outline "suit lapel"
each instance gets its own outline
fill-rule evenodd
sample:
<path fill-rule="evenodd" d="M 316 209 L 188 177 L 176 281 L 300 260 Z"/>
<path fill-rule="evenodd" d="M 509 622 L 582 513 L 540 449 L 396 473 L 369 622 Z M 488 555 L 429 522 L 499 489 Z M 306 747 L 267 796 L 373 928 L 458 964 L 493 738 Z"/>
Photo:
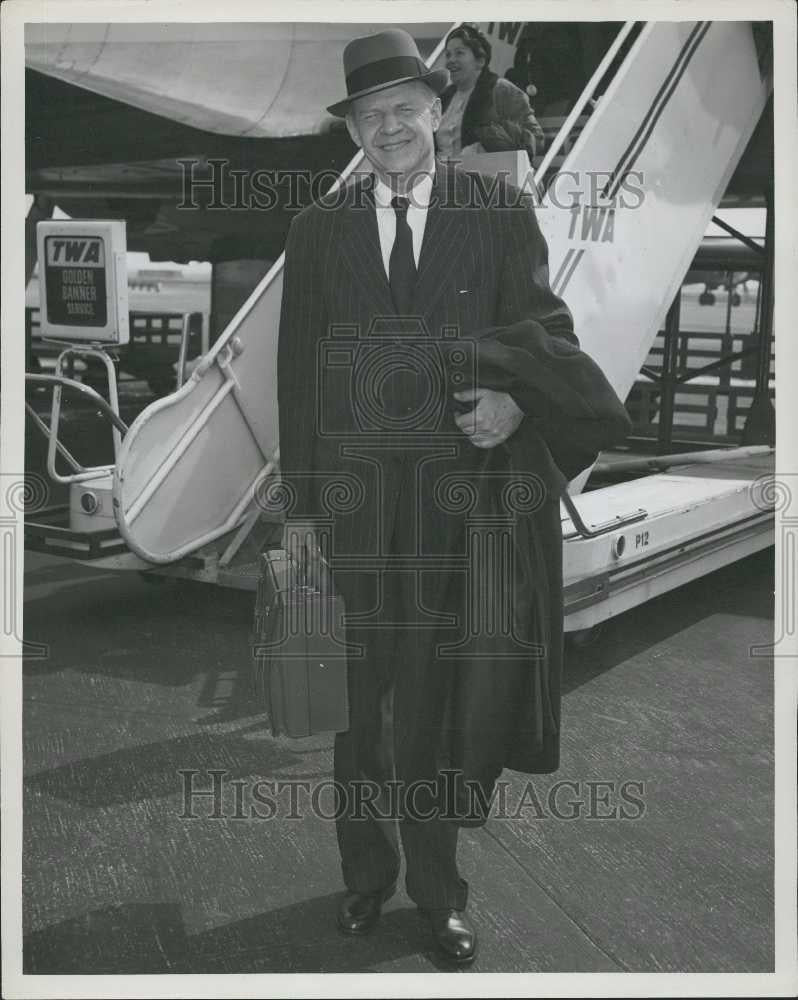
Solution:
<path fill-rule="evenodd" d="M 416 314 L 428 315 L 446 289 L 462 256 L 468 249 L 468 213 L 465 200 L 468 195 L 468 185 L 451 169 L 439 164 L 428 210 L 413 300 Z M 371 176 L 362 182 L 362 188 L 354 193 L 352 206 L 342 213 L 341 256 L 357 282 L 360 292 L 369 302 L 374 316 L 389 316 L 394 314 L 394 305 L 383 263 L 373 198 L 372 181 Z"/>
<path fill-rule="evenodd" d="M 414 304 L 418 313 L 429 314 L 446 288 L 460 259 L 468 248 L 467 209 L 456 206 L 464 206 L 465 192 L 458 176 L 451 170 L 439 164 L 428 210 L 414 296 Z"/>
<path fill-rule="evenodd" d="M 341 255 L 356 280 L 360 294 L 370 300 L 373 313 L 380 316 L 393 314 L 394 308 L 389 284 L 384 269 L 373 197 L 372 178 L 370 177 L 361 182 L 360 188 L 354 192 L 352 206 L 342 213 Z"/>

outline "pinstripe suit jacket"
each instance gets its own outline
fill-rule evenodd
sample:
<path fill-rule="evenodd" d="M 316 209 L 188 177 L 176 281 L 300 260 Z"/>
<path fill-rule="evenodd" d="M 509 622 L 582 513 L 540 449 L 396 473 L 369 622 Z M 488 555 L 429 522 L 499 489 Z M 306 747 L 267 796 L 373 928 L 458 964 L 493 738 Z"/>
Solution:
<path fill-rule="evenodd" d="M 458 386 L 440 373 L 452 365 L 440 361 L 440 351 L 453 349 L 472 332 L 525 319 L 541 324 L 547 333 L 577 343 L 569 309 L 550 289 L 546 244 L 531 208 L 522 203 L 515 188 L 439 163 L 427 217 L 413 303 L 419 329 L 404 341 L 405 354 L 420 359 L 415 376 L 417 424 L 409 428 L 372 419 L 381 391 L 388 348 L 380 333 L 397 329 L 387 318 L 395 312 L 382 260 L 370 179 L 359 179 L 341 192 L 302 211 L 292 222 L 287 243 L 278 353 L 278 395 L 282 478 L 294 496 L 288 516 L 333 523 L 335 554 L 375 553 L 381 524 L 390 518 L 391 495 L 378 500 L 384 471 L 395 454 L 406 453 L 408 441 L 428 447 L 418 475 L 419 505 L 428 528 L 423 544 L 436 551 L 449 551 L 460 528 L 458 516 L 433 504 L 434 484 L 447 470 L 477 468 L 482 457 L 454 425 L 451 393 Z M 540 472 L 552 480 L 552 490 L 560 490 L 553 464 Z"/>

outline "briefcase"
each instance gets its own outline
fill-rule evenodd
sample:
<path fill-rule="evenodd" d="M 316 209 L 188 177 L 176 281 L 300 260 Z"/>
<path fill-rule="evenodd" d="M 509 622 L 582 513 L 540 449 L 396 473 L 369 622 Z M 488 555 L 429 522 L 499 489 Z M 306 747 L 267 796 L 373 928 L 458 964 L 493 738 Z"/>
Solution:
<path fill-rule="evenodd" d="M 296 566 L 283 550 L 272 550 L 260 555 L 261 570 L 255 605 L 253 645 L 255 690 L 262 705 L 268 714 L 273 734 L 301 737 L 330 732 L 346 731 L 349 727 L 346 648 L 343 627 L 344 604 L 340 596 L 302 585 Z"/>

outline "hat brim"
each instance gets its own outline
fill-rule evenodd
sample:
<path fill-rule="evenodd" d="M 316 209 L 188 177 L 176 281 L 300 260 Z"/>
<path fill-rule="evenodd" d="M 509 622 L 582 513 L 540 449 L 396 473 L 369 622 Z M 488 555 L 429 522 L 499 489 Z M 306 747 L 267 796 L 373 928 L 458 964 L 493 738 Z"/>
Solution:
<path fill-rule="evenodd" d="M 449 83 L 449 74 L 447 69 L 437 69 L 420 76 L 409 76 L 377 85 L 352 94 L 345 99 L 327 107 L 327 111 L 334 116 L 341 118 L 345 117 L 350 106 L 353 101 L 363 96 L 390 88 L 406 82 L 415 81 L 423 82 L 428 86 L 439 96 Z"/>

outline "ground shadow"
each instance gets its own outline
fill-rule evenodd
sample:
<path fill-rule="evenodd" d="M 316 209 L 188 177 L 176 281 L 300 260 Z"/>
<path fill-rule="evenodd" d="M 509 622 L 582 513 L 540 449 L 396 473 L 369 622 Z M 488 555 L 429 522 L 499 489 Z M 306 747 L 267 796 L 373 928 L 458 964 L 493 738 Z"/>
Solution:
<path fill-rule="evenodd" d="M 379 971 L 379 967 L 417 954 L 422 962 L 442 971 L 457 971 L 433 952 L 428 926 L 412 905 L 386 913 L 371 936 L 353 938 L 340 934 L 335 925 L 335 910 L 341 894 L 335 893 L 309 899 L 190 936 L 186 932 L 179 904 L 127 904 L 95 910 L 26 935 L 23 944 L 23 965 L 26 974 L 223 973 L 356 972 Z"/>
<path fill-rule="evenodd" d="M 265 734 L 265 725 L 261 722 L 233 734 L 204 733 L 125 748 L 36 773 L 26 778 L 25 789 L 90 808 L 104 807 L 183 794 L 184 787 L 210 789 L 212 785 L 211 770 L 224 770 L 224 781 L 228 787 L 233 779 L 255 776 L 268 780 L 286 777 L 299 780 L 316 780 L 326 777 L 329 769 L 323 751 L 305 754 L 293 752 L 290 747 Z M 250 730 L 264 730 L 263 739 L 249 740 L 243 737 Z M 197 810 L 205 814 L 211 811 L 212 804 L 203 800 Z M 308 765 L 306 772 L 299 775 L 295 769 L 298 761 Z M 182 771 L 196 772 L 190 779 L 181 775 Z"/>
<path fill-rule="evenodd" d="M 578 646 L 567 636 L 562 691 L 568 693 L 607 671 L 703 620 L 717 614 L 736 615 L 773 621 L 774 613 L 773 583 L 774 579 L 774 549 L 768 548 L 645 603 L 601 624 Z"/>

